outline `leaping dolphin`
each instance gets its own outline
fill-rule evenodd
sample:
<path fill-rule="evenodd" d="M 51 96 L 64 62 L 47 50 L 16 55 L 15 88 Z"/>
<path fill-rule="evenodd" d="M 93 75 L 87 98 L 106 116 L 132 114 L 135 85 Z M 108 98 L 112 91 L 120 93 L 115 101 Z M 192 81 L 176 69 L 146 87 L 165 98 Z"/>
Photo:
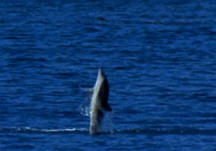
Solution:
<path fill-rule="evenodd" d="M 109 86 L 108 81 L 103 71 L 102 72 L 102 68 L 100 68 L 98 72 L 98 74 L 96 82 L 93 88 L 93 94 L 91 100 L 90 108 L 91 112 L 90 117 L 90 134 L 96 134 L 100 132 L 100 128 L 102 120 L 104 116 L 104 111 L 112 111 L 112 110 L 108 103 L 109 91 Z"/>

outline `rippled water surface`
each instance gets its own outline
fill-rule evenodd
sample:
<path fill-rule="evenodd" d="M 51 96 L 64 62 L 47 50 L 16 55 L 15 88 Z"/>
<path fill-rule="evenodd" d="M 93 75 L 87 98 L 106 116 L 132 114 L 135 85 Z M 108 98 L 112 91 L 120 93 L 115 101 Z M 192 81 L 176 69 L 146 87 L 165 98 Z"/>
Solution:
<path fill-rule="evenodd" d="M 109 1 L 90 1 L 85 0 L 75 1 L 66 0 L 42 1 L 38 0 L 32 1 L 11 1 L 1 0 L 0 5 L 0 135 L 0 150 L 9 151 L 15 151 L 44 150 L 48 151 L 61 150 L 183 150 L 205 150 L 212 151 L 216 150 L 216 25 L 216 4 L 214 0 L 198 1 L 175 0 L 171 2 L 167 0 Z M 93 87 L 99 66 L 102 66 L 108 78 L 110 85 L 110 93 L 109 102 L 113 109 L 110 125 L 112 130 L 96 136 L 89 135 L 89 118 L 82 115 L 80 107 L 86 100 L 86 89 Z"/>

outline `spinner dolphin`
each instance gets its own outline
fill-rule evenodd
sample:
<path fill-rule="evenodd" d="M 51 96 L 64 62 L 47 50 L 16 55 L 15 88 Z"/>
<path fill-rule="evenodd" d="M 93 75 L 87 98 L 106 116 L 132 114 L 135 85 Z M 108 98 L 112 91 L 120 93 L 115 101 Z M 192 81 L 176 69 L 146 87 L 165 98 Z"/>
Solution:
<path fill-rule="evenodd" d="M 112 111 L 112 110 L 108 103 L 109 93 L 109 84 L 107 79 L 103 71 L 102 72 L 102 68 L 100 68 L 98 72 L 98 74 L 96 82 L 93 88 L 93 92 L 91 100 L 90 108 L 91 112 L 90 117 L 90 134 L 96 134 L 100 132 L 100 129 L 102 121 L 104 116 L 104 112 L 107 111 Z"/>

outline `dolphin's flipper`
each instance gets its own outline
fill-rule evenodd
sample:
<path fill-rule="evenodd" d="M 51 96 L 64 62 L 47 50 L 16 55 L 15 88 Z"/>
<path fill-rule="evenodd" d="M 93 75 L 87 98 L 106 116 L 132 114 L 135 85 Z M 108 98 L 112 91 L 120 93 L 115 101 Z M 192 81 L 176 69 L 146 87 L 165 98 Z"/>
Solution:
<path fill-rule="evenodd" d="M 105 103 L 103 107 L 105 111 L 107 111 L 111 112 L 112 110 L 112 109 L 108 103 L 106 103 L 106 105 Z"/>

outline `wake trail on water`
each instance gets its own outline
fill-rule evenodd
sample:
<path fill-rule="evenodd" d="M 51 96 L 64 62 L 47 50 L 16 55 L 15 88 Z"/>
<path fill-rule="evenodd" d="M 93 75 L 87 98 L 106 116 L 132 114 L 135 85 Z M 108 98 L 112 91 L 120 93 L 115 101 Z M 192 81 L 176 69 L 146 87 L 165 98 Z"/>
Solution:
<path fill-rule="evenodd" d="M 134 134 L 139 135 L 137 134 L 146 135 L 190 135 L 216 135 L 216 130 L 214 129 L 203 129 L 183 128 L 167 129 L 163 129 L 143 128 L 125 128 L 123 129 L 115 129 L 103 131 L 99 134 L 105 135 L 126 134 Z M 27 127 L 22 128 L 18 128 L 14 127 L 15 128 L 0 128 L 0 133 L 13 133 L 38 134 L 82 134 L 89 134 L 89 129 L 87 128 L 75 128 L 55 129 L 43 129 Z"/>
<path fill-rule="evenodd" d="M 187 127 L 179 127 L 175 128 L 130 128 L 115 130 L 114 134 L 115 133 L 120 134 L 136 134 L 153 135 L 216 135 L 216 129 L 198 129 Z"/>
<path fill-rule="evenodd" d="M 2 128 L 0 129 L 0 133 L 39 133 L 37 134 L 44 133 L 60 133 L 58 134 L 65 133 L 85 133 L 89 131 L 87 128 L 73 128 L 57 129 L 45 129 L 33 128 L 29 127 L 26 127 L 22 128 Z"/>

